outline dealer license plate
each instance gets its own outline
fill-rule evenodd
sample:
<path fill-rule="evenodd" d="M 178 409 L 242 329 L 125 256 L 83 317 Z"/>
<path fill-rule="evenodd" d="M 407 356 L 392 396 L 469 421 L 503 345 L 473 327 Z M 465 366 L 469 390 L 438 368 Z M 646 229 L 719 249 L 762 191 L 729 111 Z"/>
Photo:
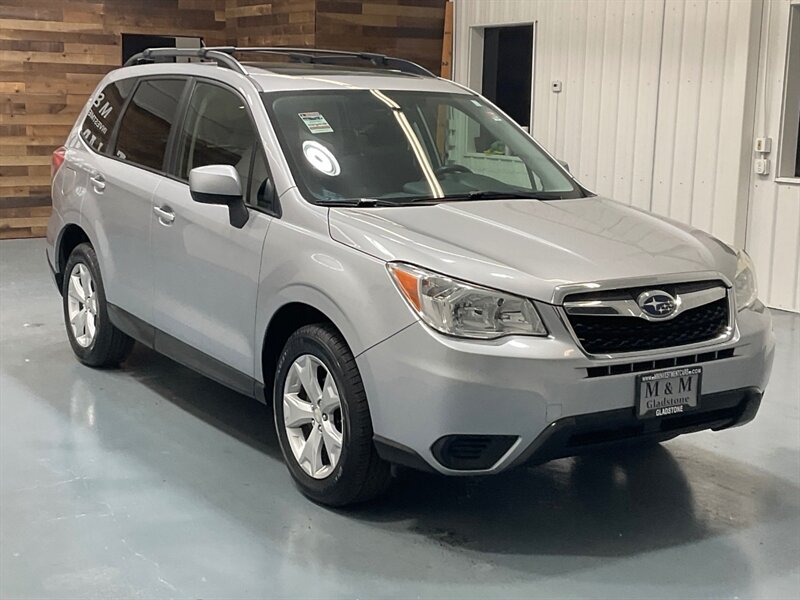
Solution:
<path fill-rule="evenodd" d="M 664 417 L 678 415 L 697 409 L 699 405 L 700 391 L 702 376 L 702 367 L 687 367 L 685 368 L 676 368 L 638 375 L 637 380 L 636 413 L 638 418 Z"/>

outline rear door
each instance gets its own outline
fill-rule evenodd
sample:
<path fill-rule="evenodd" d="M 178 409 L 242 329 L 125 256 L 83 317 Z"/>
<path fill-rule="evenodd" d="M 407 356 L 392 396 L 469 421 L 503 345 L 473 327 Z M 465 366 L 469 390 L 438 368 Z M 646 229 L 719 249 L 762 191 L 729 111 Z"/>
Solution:
<path fill-rule="evenodd" d="M 108 302 L 148 322 L 152 322 L 153 279 L 150 232 L 153 194 L 162 176 L 167 144 L 178 104 L 187 82 L 186 78 L 137 80 L 134 90 L 132 80 L 124 87 L 112 83 L 102 97 L 95 99 L 87 119 L 94 128 L 85 127 L 81 137 L 100 154 L 92 153 L 82 166 L 86 179 L 86 196 L 82 213 L 90 229 L 94 229 L 99 260 Z M 110 118 L 117 109 L 123 114 L 111 123 L 103 123 L 104 114 Z M 96 133 L 105 134 L 109 137 L 98 137 Z"/>
<path fill-rule="evenodd" d="M 271 180 L 261 142 L 244 98 L 232 88 L 210 81 L 198 80 L 191 94 L 175 144 L 173 178 L 165 178 L 156 189 L 152 226 L 155 281 L 154 313 L 157 349 L 243 392 L 250 393 L 248 379 L 253 376 L 255 346 L 254 327 L 257 293 L 263 245 L 275 209 L 262 197 Z M 188 183 L 190 169 L 211 164 L 232 165 L 237 169 L 248 206 L 249 220 L 241 230 L 230 225 L 227 207 L 197 203 L 191 198 Z"/>

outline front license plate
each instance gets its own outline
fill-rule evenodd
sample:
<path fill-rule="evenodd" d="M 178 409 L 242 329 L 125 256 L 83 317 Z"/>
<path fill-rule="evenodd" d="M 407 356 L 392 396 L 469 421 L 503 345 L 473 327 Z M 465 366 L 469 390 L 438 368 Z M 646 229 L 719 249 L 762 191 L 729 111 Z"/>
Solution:
<path fill-rule="evenodd" d="M 671 369 L 638 375 L 637 380 L 636 413 L 638 418 L 664 417 L 682 414 L 697 409 L 702 377 L 702 367 L 688 367 Z"/>

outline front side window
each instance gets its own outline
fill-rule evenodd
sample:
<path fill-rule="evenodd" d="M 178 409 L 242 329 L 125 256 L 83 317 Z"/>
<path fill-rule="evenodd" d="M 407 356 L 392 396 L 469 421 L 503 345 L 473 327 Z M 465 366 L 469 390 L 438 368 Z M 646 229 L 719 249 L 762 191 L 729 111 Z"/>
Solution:
<path fill-rule="evenodd" d="M 162 169 L 171 127 L 185 84 L 184 79 L 155 79 L 142 81 L 136 89 L 121 121 L 116 141 L 115 156 L 129 162 L 156 170 Z"/>
<path fill-rule="evenodd" d="M 197 84 L 190 101 L 178 146 L 177 176 L 188 181 L 189 173 L 195 167 L 220 164 L 234 166 L 239 174 L 243 193 L 250 203 L 258 204 L 256 196 L 260 187 L 269 177 L 265 162 L 254 161 L 261 146 L 243 99 L 237 94 L 220 86 L 201 82 Z M 251 186 L 250 171 L 255 162 L 253 179 L 258 178 L 258 187 Z"/>
<path fill-rule="evenodd" d="M 123 106 L 133 87 L 136 79 L 123 79 L 110 84 L 104 88 L 92 99 L 81 129 L 81 137 L 95 152 L 104 152 L 109 142 L 114 127 L 120 115 Z"/>
<path fill-rule="evenodd" d="M 467 94 L 375 90 L 296 91 L 264 94 L 263 98 L 298 186 L 308 200 L 325 203 L 348 202 L 360 199 L 372 199 L 400 203 L 428 200 L 531 197 L 546 199 L 583 197 L 586 193 L 526 135 L 482 98 Z"/>

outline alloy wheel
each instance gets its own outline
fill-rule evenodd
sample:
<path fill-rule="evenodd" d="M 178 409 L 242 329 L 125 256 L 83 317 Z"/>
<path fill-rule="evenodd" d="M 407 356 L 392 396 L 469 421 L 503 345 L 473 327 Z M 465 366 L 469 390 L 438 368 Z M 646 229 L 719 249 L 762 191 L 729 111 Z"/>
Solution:
<path fill-rule="evenodd" d="M 341 456 L 344 435 L 341 402 L 338 389 L 331 373 L 321 360 L 309 353 L 295 359 L 288 371 L 284 385 L 283 396 L 283 417 L 288 441 L 295 459 L 302 469 L 314 479 L 323 479 L 331 474 L 336 467 Z"/>
<path fill-rule="evenodd" d="M 82 347 L 89 347 L 94 340 L 97 330 L 98 309 L 96 285 L 88 268 L 82 263 L 76 263 L 69 276 L 67 305 L 69 322 L 74 339 Z"/>

